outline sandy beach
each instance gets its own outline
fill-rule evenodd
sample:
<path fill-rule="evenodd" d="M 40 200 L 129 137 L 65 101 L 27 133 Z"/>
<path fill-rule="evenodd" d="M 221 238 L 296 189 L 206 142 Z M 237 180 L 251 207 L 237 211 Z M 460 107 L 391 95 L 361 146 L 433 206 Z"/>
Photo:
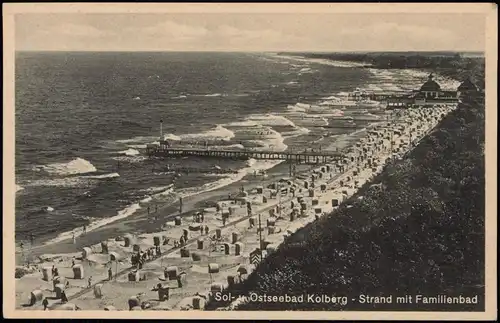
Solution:
<path fill-rule="evenodd" d="M 388 158 L 400 158 L 444 117 L 453 107 L 436 107 L 406 110 L 391 122 L 377 123 L 367 128 L 362 138 L 345 151 L 345 159 L 322 165 L 300 165 L 294 178 L 287 177 L 288 165 L 284 163 L 273 168 L 266 179 L 247 176 L 241 181 L 223 188 L 189 197 L 183 203 L 183 213 L 179 214 L 177 203 L 150 214 L 139 212 L 133 216 L 79 236 L 74 244 L 72 239 L 49 245 L 33 247 L 29 256 L 36 266 L 18 268 L 28 273 L 16 281 L 16 303 L 18 308 L 40 310 L 42 297 L 49 299 L 49 309 L 78 308 L 85 310 L 173 309 L 177 310 L 202 309 L 211 292 L 223 289 L 232 282 L 246 278 L 253 268 L 249 255 L 259 247 L 259 236 L 262 235 L 263 255 L 274 252 L 287 236 L 323 215 L 328 214 L 381 171 Z M 145 257 L 146 261 L 139 268 L 131 263 L 131 255 L 152 249 L 156 250 Z M 154 287 L 162 283 L 161 291 L 168 289 L 169 297 L 165 300 Z M 70 303 L 61 304 L 60 294 L 63 289 Z M 52 280 L 52 266 L 57 269 L 58 279 Z M 26 253 L 17 255 L 19 263 L 26 259 Z M 177 241 L 185 239 L 183 246 L 177 245 Z M 204 216 L 196 217 L 195 211 Z M 259 235 L 259 219 L 262 228 Z M 251 212 L 246 208 L 251 204 Z M 227 220 L 223 223 L 223 214 Z"/>

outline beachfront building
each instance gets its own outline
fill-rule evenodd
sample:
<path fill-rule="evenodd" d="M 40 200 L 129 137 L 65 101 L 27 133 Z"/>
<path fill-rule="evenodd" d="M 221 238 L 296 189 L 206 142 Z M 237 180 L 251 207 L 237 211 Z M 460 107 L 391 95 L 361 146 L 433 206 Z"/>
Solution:
<path fill-rule="evenodd" d="M 387 99 L 387 109 L 393 109 L 424 106 L 432 106 L 444 104 L 452 104 L 458 102 L 458 92 L 456 91 L 442 90 L 440 85 L 433 79 L 432 73 L 428 76 L 428 80 L 423 84 L 419 90 L 415 90 L 409 94 L 401 96 L 392 96 Z"/>

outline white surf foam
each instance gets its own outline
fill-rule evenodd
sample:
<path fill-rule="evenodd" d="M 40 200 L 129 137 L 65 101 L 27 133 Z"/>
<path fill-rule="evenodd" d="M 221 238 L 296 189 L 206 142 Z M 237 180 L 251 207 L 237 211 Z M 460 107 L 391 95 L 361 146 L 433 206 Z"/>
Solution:
<path fill-rule="evenodd" d="M 166 134 L 168 135 L 164 135 L 164 140 L 177 141 L 183 140 L 182 139 L 182 138 L 176 135 L 172 134 Z"/>
<path fill-rule="evenodd" d="M 145 197 L 146 198 L 140 200 L 139 203 L 140 204 L 146 204 L 152 201 L 154 199 L 150 196 L 149 196 Z"/>
<path fill-rule="evenodd" d="M 117 153 L 122 154 L 129 156 L 133 156 L 138 155 L 141 153 L 138 150 L 130 148 L 131 149 L 128 149 L 124 151 L 120 151 Z"/>
<path fill-rule="evenodd" d="M 102 179 L 111 178 L 115 178 L 120 176 L 119 174 L 115 172 L 115 173 L 106 174 L 100 175 L 95 175 L 85 176 L 81 178 L 96 179 Z"/>
<path fill-rule="evenodd" d="M 229 141 L 231 139 L 235 136 L 234 132 L 226 128 L 221 125 L 218 125 L 214 128 L 206 131 L 202 133 L 190 134 L 181 135 L 180 137 L 182 140 L 199 139 L 212 139 Z"/>
<path fill-rule="evenodd" d="M 44 171 L 51 174 L 58 175 L 71 175 L 89 173 L 97 171 L 97 169 L 88 161 L 81 158 L 77 158 L 67 163 L 55 163 L 47 165 L 35 166 L 35 170 Z"/>
<path fill-rule="evenodd" d="M 147 157 L 145 156 L 140 155 L 136 156 L 117 156 L 110 158 L 116 161 L 132 163 L 138 163 L 147 160 Z"/>
<path fill-rule="evenodd" d="M 101 219 L 92 222 L 86 227 L 86 231 L 89 232 L 106 225 L 119 220 L 123 219 L 132 215 L 142 207 L 138 203 L 130 205 L 119 211 L 117 215 L 109 218 Z M 72 239 L 74 232 L 75 238 L 83 234 L 83 229 L 84 228 L 80 227 L 75 229 L 61 233 L 56 237 L 44 243 L 46 245 L 56 243 L 68 239 Z"/>
<path fill-rule="evenodd" d="M 25 189 L 21 186 L 17 184 L 16 185 L 16 192 L 18 192 L 22 190 L 23 190 Z"/>

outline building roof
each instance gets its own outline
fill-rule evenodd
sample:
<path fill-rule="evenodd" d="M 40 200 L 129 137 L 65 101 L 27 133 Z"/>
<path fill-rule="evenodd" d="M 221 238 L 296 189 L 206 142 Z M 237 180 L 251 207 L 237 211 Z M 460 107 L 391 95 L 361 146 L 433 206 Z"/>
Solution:
<path fill-rule="evenodd" d="M 432 73 L 431 73 L 428 78 L 428 79 L 422 86 L 420 90 L 421 91 L 440 91 L 441 89 L 440 85 L 436 82 L 433 80 L 433 76 Z"/>
<path fill-rule="evenodd" d="M 477 91 L 478 89 L 476 85 L 469 79 L 471 78 L 468 78 L 462 82 L 458 88 L 458 91 Z"/>

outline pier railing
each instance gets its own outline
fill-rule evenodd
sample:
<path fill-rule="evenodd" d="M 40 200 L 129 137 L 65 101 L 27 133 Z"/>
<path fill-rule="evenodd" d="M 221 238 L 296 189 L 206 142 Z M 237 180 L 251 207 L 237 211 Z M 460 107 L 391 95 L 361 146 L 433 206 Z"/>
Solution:
<path fill-rule="evenodd" d="M 146 152 L 149 157 L 155 157 L 159 158 L 163 157 L 182 157 L 189 156 L 210 157 L 240 159 L 248 159 L 285 160 L 293 161 L 299 163 L 303 162 L 308 163 L 314 162 L 323 163 L 334 160 L 341 160 L 343 155 L 341 152 L 329 151 L 304 151 L 300 152 L 280 151 L 248 150 L 227 150 L 204 148 L 190 148 L 170 147 L 161 145 L 163 146 L 148 146 Z"/>

